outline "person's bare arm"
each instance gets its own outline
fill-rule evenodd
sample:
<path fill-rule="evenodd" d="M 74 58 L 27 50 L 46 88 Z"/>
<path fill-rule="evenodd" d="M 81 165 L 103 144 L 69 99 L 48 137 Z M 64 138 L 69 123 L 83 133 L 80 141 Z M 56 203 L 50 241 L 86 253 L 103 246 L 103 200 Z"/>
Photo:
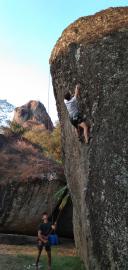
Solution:
<path fill-rule="evenodd" d="M 52 231 L 53 229 L 55 232 L 57 224 L 56 222 L 50 227 L 52 227 Z"/>
<path fill-rule="evenodd" d="M 78 85 L 76 85 L 75 90 L 75 94 L 74 95 L 76 98 L 80 96 L 80 86 Z"/>
<path fill-rule="evenodd" d="M 44 243 L 46 243 L 48 241 L 46 237 L 42 235 L 40 229 L 38 232 L 38 239 Z"/>

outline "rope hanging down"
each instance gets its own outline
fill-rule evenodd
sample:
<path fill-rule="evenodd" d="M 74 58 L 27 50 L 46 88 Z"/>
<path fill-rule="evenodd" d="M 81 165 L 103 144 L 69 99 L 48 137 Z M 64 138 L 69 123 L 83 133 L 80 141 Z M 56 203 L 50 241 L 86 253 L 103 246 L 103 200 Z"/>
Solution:
<path fill-rule="evenodd" d="M 50 215 L 52 219 L 52 224 L 53 222 L 53 209 L 52 198 L 53 194 L 51 190 L 49 189 L 51 189 L 51 185 L 52 181 L 56 178 L 56 173 L 51 171 L 50 165 L 50 161 L 48 158 L 48 178 L 49 184 L 48 182 L 47 198 L 49 197 L 50 201 L 49 199 L 50 211 Z M 50 113 L 50 90 L 51 82 L 50 78 L 51 79 L 50 73 L 49 71 L 48 87 L 48 94 L 47 92 L 48 101 L 47 105 L 48 111 L 48 130 L 49 132 L 50 124 L 50 115 L 49 117 Z M 67 203 L 62 202 L 64 203 L 61 202 L 61 206 L 60 204 L 58 211 L 59 210 L 58 214 L 54 223 L 58 224 L 57 223 L 60 217 L 61 213 L 64 208 L 66 204 Z M 51 230 L 49 234 L 52 232 Z"/>
<path fill-rule="evenodd" d="M 52 219 L 52 224 L 53 222 L 53 216 L 52 211 L 53 213 L 52 204 L 52 198 L 50 190 L 51 186 L 51 182 L 53 179 L 52 180 L 52 175 L 50 171 L 50 161 L 48 158 L 48 181 L 49 181 L 48 185 L 48 189 L 47 193 L 49 197 L 50 201 L 49 200 L 50 208 L 50 215 Z M 47 103 L 48 109 L 48 131 L 49 133 L 50 125 L 50 71 L 49 71 L 48 86 L 48 105 Z"/>

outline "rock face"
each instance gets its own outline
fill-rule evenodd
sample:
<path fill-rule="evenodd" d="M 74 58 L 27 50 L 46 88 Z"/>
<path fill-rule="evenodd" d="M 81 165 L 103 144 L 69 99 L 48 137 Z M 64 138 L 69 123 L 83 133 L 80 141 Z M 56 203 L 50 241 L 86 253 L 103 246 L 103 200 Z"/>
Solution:
<path fill-rule="evenodd" d="M 128 181 L 127 153 L 128 147 L 128 100 L 127 82 L 128 74 L 128 7 L 124 8 L 111 8 L 92 16 L 80 18 L 68 27 L 63 33 L 53 50 L 50 60 L 54 91 L 60 120 L 62 125 L 63 153 L 65 165 L 65 172 L 72 198 L 74 210 L 74 229 L 76 245 L 80 254 L 84 261 L 87 269 L 92 270 L 113 270 L 117 269 L 124 270 L 128 269 Z M 69 90 L 73 93 L 76 82 L 81 82 L 81 97 L 79 101 L 81 110 L 87 117 L 88 121 L 92 127 L 91 134 L 92 139 L 89 145 L 82 144 L 77 140 L 74 129 L 71 125 L 69 119 L 63 100 L 65 92 Z"/>
<path fill-rule="evenodd" d="M 13 121 L 19 124 L 25 128 L 29 128 L 32 129 L 36 128 L 41 129 L 47 129 L 51 131 L 53 130 L 53 124 L 44 106 L 41 102 L 32 100 L 26 104 L 20 107 L 17 107 L 14 112 L 14 116 Z"/>
<path fill-rule="evenodd" d="M 38 148 L 34 146 L 24 139 L 22 140 L 15 136 L 9 137 L 0 134 L 0 232 L 9 233 L 16 233 L 32 235 L 37 233 L 37 227 L 40 222 L 42 213 L 47 210 L 50 216 L 58 207 L 58 202 L 54 195 L 59 189 L 65 185 L 65 179 L 62 166 L 58 165 L 55 161 L 49 160 L 42 156 L 42 152 Z M 70 214 L 70 204 L 65 206 Z M 70 224 L 72 224 L 72 215 L 70 215 Z M 64 219 L 63 222 L 64 225 Z"/>
<path fill-rule="evenodd" d="M 73 208 L 71 198 L 69 198 L 67 203 L 63 210 L 62 211 L 60 217 L 58 221 L 57 230 L 58 234 L 62 236 L 63 237 L 74 238 L 73 230 L 73 226 L 72 222 L 73 218 Z M 66 226 L 64 225 L 65 223 L 66 225 Z"/>

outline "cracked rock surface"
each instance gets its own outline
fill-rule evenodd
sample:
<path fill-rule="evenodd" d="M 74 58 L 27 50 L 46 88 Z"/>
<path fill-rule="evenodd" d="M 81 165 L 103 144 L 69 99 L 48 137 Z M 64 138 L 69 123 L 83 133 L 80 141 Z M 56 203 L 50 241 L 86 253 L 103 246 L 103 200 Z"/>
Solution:
<path fill-rule="evenodd" d="M 62 35 L 57 42 L 52 52 L 50 60 L 52 78 L 57 107 L 62 129 L 63 155 L 66 177 L 71 194 L 73 203 L 74 219 L 74 230 L 76 245 L 80 255 L 83 258 L 86 268 L 90 270 L 128 270 L 128 159 L 128 87 L 128 7 L 122 8 L 111 8 L 91 16 L 80 18 L 63 31 Z M 91 140 L 89 145 L 82 144 L 77 140 L 74 129 L 70 123 L 68 115 L 63 101 L 65 92 L 69 91 L 74 92 L 74 87 L 77 82 L 81 82 L 81 96 L 79 102 L 81 112 L 86 115 L 88 123 L 91 125 Z"/>

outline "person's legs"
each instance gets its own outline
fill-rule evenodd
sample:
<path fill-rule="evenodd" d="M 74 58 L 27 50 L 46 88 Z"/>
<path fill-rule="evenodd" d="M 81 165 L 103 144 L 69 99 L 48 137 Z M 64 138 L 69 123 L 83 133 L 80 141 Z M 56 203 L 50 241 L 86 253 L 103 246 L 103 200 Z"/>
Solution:
<path fill-rule="evenodd" d="M 84 130 L 84 135 L 86 143 L 88 143 L 88 129 L 89 129 L 86 123 L 85 122 L 81 122 L 78 126 L 83 128 Z"/>
<path fill-rule="evenodd" d="M 47 251 L 48 263 L 48 270 L 51 270 L 51 250 L 47 250 L 46 253 Z"/>
<path fill-rule="evenodd" d="M 78 125 L 78 121 L 76 120 L 72 120 L 74 119 L 70 118 L 71 123 L 75 128 L 75 132 L 77 137 L 80 138 L 80 127 Z"/>
<path fill-rule="evenodd" d="M 88 137 L 89 137 L 88 135 L 89 131 L 89 127 L 87 125 L 83 120 L 81 116 L 81 115 L 78 114 L 75 119 L 71 118 L 70 119 L 70 120 L 72 124 L 75 128 L 77 137 L 80 138 L 81 138 L 81 133 L 80 129 L 81 127 L 84 131 L 85 142 L 88 143 Z"/>
<path fill-rule="evenodd" d="M 48 241 L 45 246 L 46 252 L 47 252 L 48 264 L 48 270 L 51 270 L 51 246 L 49 241 Z"/>
<path fill-rule="evenodd" d="M 38 270 L 38 266 L 39 260 L 41 255 L 42 249 L 38 249 L 38 253 L 36 261 L 36 270 Z"/>
<path fill-rule="evenodd" d="M 38 253 L 36 261 L 36 270 L 38 270 L 38 265 L 41 254 L 43 247 L 42 242 L 40 240 L 38 243 Z"/>

